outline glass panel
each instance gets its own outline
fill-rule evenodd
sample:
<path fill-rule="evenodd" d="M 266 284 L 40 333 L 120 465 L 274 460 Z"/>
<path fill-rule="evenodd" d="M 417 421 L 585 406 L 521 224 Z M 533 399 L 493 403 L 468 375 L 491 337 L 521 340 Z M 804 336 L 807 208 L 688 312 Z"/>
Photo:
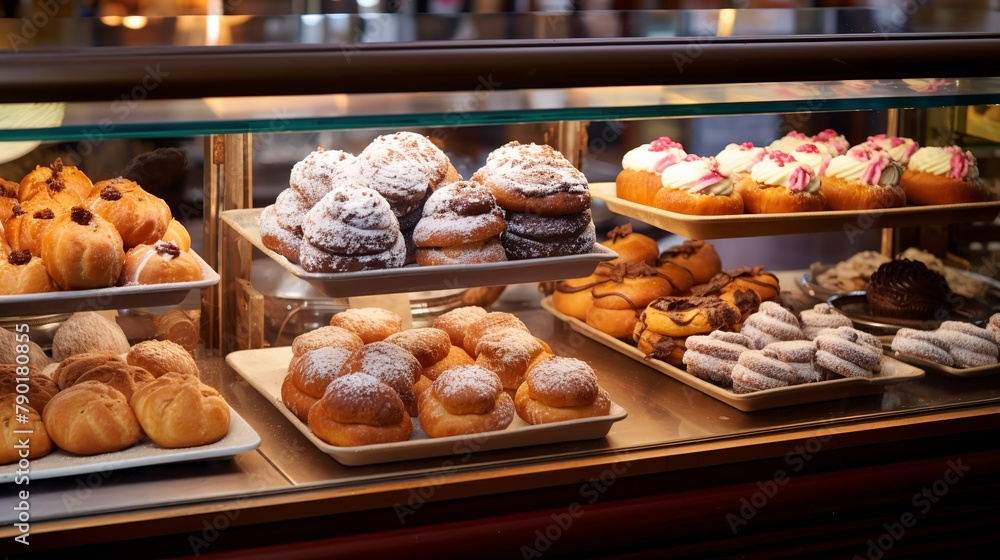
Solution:
<path fill-rule="evenodd" d="M 0 104 L 0 140 L 91 140 L 118 137 L 159 137 L 252 131 L 265 133 L 335 129 L 439 127 L 577 120 L 599 120 L 708 115 L 793 112 L 793 113 L 1000 103 L 1000 78 L 880 80 L 618 87 L 523 90 L 493 90 L 500 85 L 489 75 L 481 76 L 479 90 L 450 92 L 222 98 L 140 101 L 146 94 L 140 86 L 112 102 L 78 102 L 66 104 L 60 126 L 58 104 Z"/>

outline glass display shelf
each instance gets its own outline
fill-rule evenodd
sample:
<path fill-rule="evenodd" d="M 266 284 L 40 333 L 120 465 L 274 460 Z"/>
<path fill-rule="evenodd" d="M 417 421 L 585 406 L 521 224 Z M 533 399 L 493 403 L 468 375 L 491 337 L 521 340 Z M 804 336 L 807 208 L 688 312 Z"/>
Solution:
<path fill-rule="evenodd" d="M 1000 77 L 836 81 L 506 90 L 490 90 L 492 77 L 482 76 L 478 91 L 238 97 L 136 101 L 133 97 L 123 101 L 20 104 L 0 104 L 0 141 L 94 141 L 112 138 L 159 137 L 235 133 L 272 133 L 326 130 L 493 125 L 574 120 L 624 120 L 667 117 L 917 108 L 1000 103 Z M 60 106 L 64 109 L 61 123 L 52 121 Z"/>

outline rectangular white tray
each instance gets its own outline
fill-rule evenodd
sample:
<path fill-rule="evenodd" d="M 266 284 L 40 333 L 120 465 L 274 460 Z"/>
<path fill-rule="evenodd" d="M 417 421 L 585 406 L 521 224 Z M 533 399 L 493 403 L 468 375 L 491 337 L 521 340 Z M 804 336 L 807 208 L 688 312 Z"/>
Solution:
<path fill-rule="evenodd" d="M 612 212 L 635 219 L 667 231 L 690 238 L 702 240 L 831 231 L 853 231 L 873 229 L 917 226 L 931 223 L 940 224 L 991 221 L 1000 213 L 1000 201 L 941 205 L 915 206 L 874 210 L 829 211 L 769 214 L 747 214 L 723 216 L 705 216 L 676 213 L 617 198 L 615 183 L 590 183 L 591 196 L 605 202 Z"/>
<path fill-rule="evenodd" d="M 143 307 L 156 307 L 180 304 L 192 290 L 207 288 L 220 282 L 220 276 L 198 255 L 193 251 L 189 251 L 201 267 L 202 277 L 200 281 L 113 287 L 96 289 L 64 291 L 6 296 L 0 296 L 0 316 L 8 316 L 39 315 Z"/>
<path fill-rule="evenodd" d="M 703 380 L 677 367 L 657 359 L 648 359 L 638 348 L 604 333 L 575 318 L 564 314 L 555 309 L 549 297 L 541 302 L 542 307 L 567 324 L 575 331 L 623 354 L 733 407 L 745 412 L 753 412 L 767 409 L 825 401 L 857 396 L 881 393 L 886 385 L 918 378 L 924 376 L 924 371 L 886 356 L 883 360 L 881 373 L 869 379 L 859 378 L 847 378 L 765 390 L 747 394 L 738 394 Z"/>
<path fill-rule="evenodd" d="M 506 430 L 461 436 L 430 438 L 423 433 L 416 418 L 412 419 L 414 430 L 410 439 L 404 442 L 348 447 L 332 446 L 315 436 L 310 428 L 286 408 L 281 401 L 281 385 L 285 377 L 292 354 L 289 346 L 263 349 L 238 351 L 227 355 L 226 360 L 232 368 L 272 403 L 288 420 L 320 450 L 330 455 L 341 464 L 355 466 L 454 455 L 463 455 L 467 453 L 580 440 L 598 439 L 607 435 L 613 423 L 623 420 L 627 414 L 625 410 L 612 402 L 610 414 L 605 416 L 539 425 L 529 425 L 516 416 Z"/>
<path fill-rule="evenodd" d="M 221 441 L 204 446 L 176 449 L 162 448 L 147 438 L 126 450 L 90 456 L 79 456 L 57 448 L 51 454 L 30 461 L 30 481 L 95 473 L 107 473 L 115 470 L 202 460 L 215 460 L 228 458 L 257 449 L 261 442 L 260 437 L 244 419 L 230 406 L 230 431 Z M 16 464 L 0 466 L 0 483 L 14 482 L 18 468 Z"/>
<path fill-rule="evenodd" d="M 258 219 L 262 209 L 226 210 L 221 215 L 223 221 L 228 224 L 241 236 L 296 277 L 309 283 L 324 295 L 331 297 L 342 297 L 491 286 L 584 277 L 592 273 L 600 262 L 616 259 L 617 253 L 597 243 L 588 254 L 465 265 L 421 266 L 411 265 L 402 268 L 338 273 L 310 273 L 263 245 L 258 228 Z"/>

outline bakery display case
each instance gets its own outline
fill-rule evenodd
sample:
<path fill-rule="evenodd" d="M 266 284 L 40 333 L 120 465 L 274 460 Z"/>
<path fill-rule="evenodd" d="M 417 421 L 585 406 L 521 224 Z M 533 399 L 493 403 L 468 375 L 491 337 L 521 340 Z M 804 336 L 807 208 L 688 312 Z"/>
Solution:
<path fill-rule="evenodd" d="M 998 14 L 927 6 L 910 13 L 894 9 L 700 10 L 547 14 L 220 16 L 149 19 L 141 30 L 98 19 L 62 20 L 0 55 L 0 177 L 12 209 L 30 203 L 21 180 L 38 167 L 55 178 L 75 168 L 98 186 L 67 206 L 64 221 L 85 227 L 126 181 L 170 207 L 163 230 L 137 244 L 125 241 L 141 218 L 117 226 L 117 251 L 149 243 L 138 272 L 56 291 L 0 295 L 0 319 L 12 338 L 1 354 L 16 367 L 29 355 L 56 396 L 77 383 L 73 356 L 98 349 L 114 354 L 102 368 L 126 371 L 136 427 L 131 447 L 93 450 L 52 427 L 54 454 L 0 466 L 3 552 L 31 557 L 110 547 L 151 556 L 379 555 L 408 550 L 448 557 L 568 556 L 858 553 L 987 547 L 996 518 L 1000 393 L 994 341 L 991 363 L 936 357 L 905 352 L 937 328 L 977 350 L 994 333 L 949 324 L 988 326 L 1000 306 L 996 221 L 1000 208 L 1000 148 L 986 131 L 1000 101 Z M 913 139 L 920 147 L 958 146 L 946 164 L 978 169 L 983 200 L 699 216 L 627 199 L 620 175 L 634 149 L 655 152 L 656 193 L 671 149 L 729 182 L 724 197 L 747 187 L 706 157 L 749 141 L 748 150 L 803 135 L 802 143 L 835 142 L 846 141 L 823 165 L 858 145 L 886 177 L 904 168 L 865 140 Z M 809 379 L 749 390 L 730 364 L 722 379 L 684 361 L 718 332 L 747 338 L 744 349 L 791 376 L 796 360 L 748 337 L 768 319 L 791 317 L 801 343 L 811 319 L 859 333 L 810 342 Z M 883 281 L 873 273 L 900 252 L 945 281 L 949 314 L 913 319 L 881 315 L 862 291 Z M 438 383 L 451 361 L 470 372 L 463 379 L 508 418 L 487 432 L 455 433 L 431 425 L 415 403 L 442 396 Z M 403 436 L 346 443 L 335 417 L 338 396 L 368 390 L 359 373 L 410 380 L 386 395 Z M 172 440 L 171 415 L 147 412 L 172 375 L 200 391 L 199 415 L 226 410 L 229 429 L 211 440 Z M 553 384 L 546 376 L 580 379 L 596 412 L 541 421 L 524 404 Z M 659 285 L 640 301 L 727 308 L 702 331 L 689 316 L 658 332 L 627 280 Z M 170 261 L 186 251 L 165 236 L 170 217 L 184 230 L 200 278 L 133 284 L 149 261 Z M 847 346 L 864 375 L 812 369 L 818 348 L 836 359 Z M 146 363 L 140 345 L 167 341 L 186 351 L 177 366 L 155 351 Z M 920 521 L 884 547 L 882 535 L 903 513 Z M 0 271 L 11 292 L 25 264 L 12 256 Z M 635 257 L 621 238 L 648 238 L 650 257 Z M 591 297 L 582 313 L 558 298 L 582 293 Z M 604 323 L 588 313 L 601 297 L 629 302 L 600 308 Z M 703 250 L 717 261 L 703 271 L 687 260 Z M 513 374 L 504 352 L 524 353 Z M 0 31 L 20 33 L 19 22 L 0 20 Z M 333 188 L 341 161 L 349 184 Z M 100 244 L 74 240 L 63 251 Z M 195 377 L 177 374 L 193 359 Z M 937 500 L 915 501 L 927 487 Z M 62 261 L 90 263 L 83 252 Z M 482 326 L 487 315 L 507 329 Z M 465 318 L 470 305 L 489 310 Z"/>

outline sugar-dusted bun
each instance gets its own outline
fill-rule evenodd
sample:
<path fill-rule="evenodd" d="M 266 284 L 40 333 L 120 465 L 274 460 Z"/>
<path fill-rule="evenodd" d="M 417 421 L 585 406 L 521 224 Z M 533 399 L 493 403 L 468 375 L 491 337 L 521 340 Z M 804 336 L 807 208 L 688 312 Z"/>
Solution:
<path fill-rule="evenodd" d="M 88 381 L 73 386 L 58 393 L 50 402 L 42 414 L 46 429 L 53 442 L 63 450 L 82 455 L 94 455 L 116 451 L 127 448 L 138 442 L 142 434 L 139 422 L 124 395 L 113 387 L 97 381 Z"/>
<path fill-rule="evenodd" d="M 412 433 L 412 423 L 397 392 L 374 377 L 364 374 L 354 374 L 340 377 L 333 381 L 324 395 L 309 411 L 308 424 L 319 438 L 332 445 L 345 447 L 406 441 Z"/>
<path fill-rule="evenodd" d="M 655 264 L 659 254 L 659 250 L 656 240 L 645 235 L 633 232 L 631 223 L 626 223 L 612 229 L 608 234 L 608 239 L 600 244 L 615 251 L 620 256 L 610 261 L 605 261 L 610 265 L 614 266 L 620 263 L 629 264 L 642 262 L 651 266 Z"/>
<path fill-rule="evenodd" d="M 528 329 L 521 320 L 512 314 L 500 312 L 492 312 L 469 325 L 463 344 L 465 351 L 473 358 L 477 357 L 476 350 L 481 338 L 492 331 L 507 328 L 516 328 L 527 332 Z"/>
<path fill-rule="evenodd" d="M 453 345 L 445 358 L 423 369 L 422 378 L 432 381 L 436 379 L 442 372 L 454 367 L 468 365 L 472 365 L 476 363 L 460 346 Z"/>
<path fill-rule="evenodd" d="M 22 459 L 37 459 L 51 453 L 54 447 L 40 415 L 33 406 L 18 405 L 16 394 L 0 394 L 0 426 L 4 427 L 0 432 L 0 465 L 15 463 Z M 22 456 L 22 451 L 27 456 Z"/>
<path fill-rule="evenodd" d="M 86 202 L 89 209 L 113 224 L 121 236 L 126 250 L 142 244 L 152 244 L 160 240 L 166 232 L 172 218 L 170 210 L 165 201 L 148 193 L 133 181 L 120 177 L 99 182 L 95 184 Z"/>
<path fill-rule="evenodd" d="M 355 158 L 352 154 L 338 150 L 326 150 L 320 146 L 314 151 L 293 166 L 290 173 L 289 186 L 296 191 L 307 206 L 311 207 L 317 203 L 329 192 L 335 188 L 348 184 L 352 181 L 353 165 Z"/>
<path fill-rule="evenodd" d="M 162 447 L 171 448 L 191 447 L 205 445 L 221 440 L 230 431 L 230 408 L 217 390 L 201 382 L 196 376 L 169 373 L 141 386 L 132 397 L 130 403 L 141 426 L 151 440 Z"/>
<path fill-rule="evenodd" d="M 478 340 L 476 364 L 497 374 L 505 390 L 516 390 L 524 380 L 528 367 L 532 362 L 544 349 L 537 339 L 528 332 L 517 328 L 510 328 L 490 331 Z"/>
<path fill-rule="evenodd" d="M 664 187 L 655 194 L 651 206 L 669 211 L 692 215 L 727 215 L 742 214 L 744 210 L 744 199 L 734 188 L 733 181 L 719 172 L 718 163 L 712 158 L 700 158 L 681 161 L 663 170 L 661 178 Z"/>
<path fill-rule="evenodd" d="M 328 346 L 335 346 L 344 348 L 351 351 L 361 347 L 364 343 L 358 335 L 346 329 L 333 326 L 326 326 L 300 335 L 293 339 L 292 346 L 293 355 L 297 357 L 310 350 Z"/>
<path fill-rule="evenodd" d="M 357 185 L 374 189 L 387 200 L 395 216 L 400 217 L 409 213 L 424 197 L 427 191 L 437 189 L 449 175 L 450 163 L 446 155 L 426 137 L 416 133 L 404 131 L 375 138 L 357 157 L 353 166 Z"/>
<path fill-rule="evenodd" d="M 65 208 L 56 204 L 52 200 L 39 196 L 37 200 L 14 205 L 12 209 L 12 216 L 4 225 L 4 232 L 11 251 L 28 250 L 35 257 L 41 256 L 42 241 L 45 234 L 55 221 L 56 217 L 66 213 Z"/>
<path fill-rule="evenodd" d="M 331 326 L 341 327 L 358 335 L 365 344 L 380 341 L 402 330 L 402 321 L 398 314 L 386 309 L 371 307 L 373 308 L 358 308 L 348 309 L 333 316 L 330 322 Z"/>
<path fill-rule="evenodd" d="M 119 285 L 126 286 L 146 284 L 153 284 L 195 282 L 202 279 L 201 267 L 195 258 L 188 252 L 183 251 L 173 242 L 156 241 L 153 245 L 142 244 L 128 250 L 119 280 Z"/>
<path fill-rule="evenodd" d="M 58 290 L 41 259 L 32 256 L 28 249 L 6 253 L 0 249 L 0 295 L 12 295 L 51 292 Z"/>
<path fill-rule="evenodd" d="M 453 436 L 502 430 L 512 422 L 514 415 L 513 399 L 504 390 L 502 383 L 495 373 L 487 369 L 473 365 L 453 368 L 442 373 L 421 395 L 419 421 L 424 432 L 432 438 Z"/>
<path fill-rule="evenodd" d="M 90 180 L 84 173 L 74 166 L 65 166 L 59 157 L 47 167 L 38 166 L 24 177 L 19 186 L 18 198 L 24 203 L 37 197 L 53 199 L 65 208 L 78 205 L 89 196 L 93 186 Z"/>
<path fill-rule="evenodd" d="M 283 256 L 290 262 L 298 265 L 302 241 L 302 232 L 286 229 L 277 221 L 277 210 L 275 205 L 268 205 L 262 211 L 258 220 L 258 226 L 263 245 Z"/>
<path fill-rule="evenodd" d="M 450 350 L 451 344 L 449 335 L 445 331 L 434 328 L 416 328 L 394 334 L 386 338 L 385 341 L 399 346 L 411 353 L 419 362 L 422 367 L 428 367 L 445 358 Z"/>
<path fill-rule="evenodd" d="M 116 283 L 121 272 L 125 258 L 121 237 L 111 223 L 81 207 L 73 207 L 70 212 L 56 218 L 47 231 L 42 242 L 41 256 L 54 282 L 63 289 L 81 289 L 111 287 Z"/>
<path fill-rule="evenodd" d="M 453 345 L 461 347 L 464 343 L 465 335 L 468 328 L 476 321 L 487 315 L 487 311 L 481 307 L 477 306 L 464 306 L 449 311 L 437 317 L 432 323 L 432 327 L 443 330 L 448 333 Z"/>
<path fill-rule="evenodd" d="M 661 253 L 657 261 L 657 267 L 662 269 L 676 265 L 684 268 L 690 272 L 692 285 L 705 283 L 721 270 L 721 259 L 713 246 L 703 241 L 687 240 L 680 245 L 671 247 Z M 669 274 L 668 270 L 661 270 L 665 273 Z"/>
<path fill-rule="evenodd" d="M 189 233 L 185 227 L 178 221 L 172 217 L 167 228 L 160 240 L 166 242 L 174 242 L 184 252 L 191 250 L 191 238 Z"/>
<path fill-rule="evenodd" d="M 498 235 L 482 241 L 477 241 L 446 247 L 416 247 L 415 252 L 415 262 L 421 266 L 443 266 L 503 262 L 507 260 L 507 255 Z"/>
<path fill-rule="evenodd" d="M 174 342 L 167 340 L 151 340 L 141 342 L 129 349 L 125 359 L 128 364 L 145 369 L 158 378 L 171 372 L 198 377 L 200 376 L 199 368 L 191 355 L 185 348 Z"/>
<path fill-rule="evenodd" d="M 340 375 L 341 370 L 353 351 L 343 347 L 319 347 L 293 358 L 288 366 L 288 372 L 281 389 L 282 401 L 289 410 L 304 422 L 308 421 L 309 410 L 324 393 L 331 382 Z"/>
<path fill-rule="evenodd" d="M 74 314 L 60 326 L 53 337 L 52 348 L 52 353 L 55 360 L 61 361 L 77 354 L 99 352 L 109 352 L 117 355 L 127 353 L 130 347 L 127 337 L 121 328 L 112 320 L 107 319 L 97 312 L 80 312 Z"/>
<path fill-rule="evenodd" d="M 587 178 L 560 153 L 548 145 L 524 144 L 514 141 L 495 150 L 488 156 L 486 164 L 473 178 L 491 189 L 501 207 L 510 212 L 557 216 L 582 212 L 590 207 L 591 199 Z"/>
<path fill-rule="evenodd" d="M 491 191 L 482 185 L 468 180 L 447 185 L 433 192 L 427 200 L 424 208 L 422 217 L 414 230 L 414 241 L 417 247 L 447 247 L 481 241 L 498 236 L 504 231 L 505 223 L 504 214 Z"/>
<path fill-rule="evenodd" d="M 0 364 L 0 396 L 22 394 L 26 395 L 28 404 L 37 411 L 43 411 L 53 396 L 59 392 L 59 388 L 49 377 L 33 366 L 27 366 L 27 374 L 18 373 L 19 366 L 12 364 Z M 18 393 L 17 388 L 19 384 L 18 378 L 27 378 L 27 393 Z"/>
<path fill-rule="evenodd" d="M 423 368 L 414 356 L 401 347 L 385 341 L 369 343 L 352 353 L 340 369 L 339 376 L 361 373 L 372 376 L 394 389 L 400 397 L 409 415 L 415 417 L 417 413 L 417 404 L 413 386 L 420 377 Z"/>
<path fill-rule="evenodd" d="M 565 357 L 552 357 L 538 362 L 529 370 L 525 383 L 519 388 L 515 397 L 515 405 L 518 416 L 530 424 L 541 424 L 607 415 L 610 410 L 610 399 L 606 392 L 599 386 L 596 375 L 591 367 L 581 360 Z"/>
<path fill-rule="evenodd" d="M 126 367 L 130 366 L 117 354 L 112 352 L 92 352 L 72 355 L 62 360 L 54 370 L 51 377 L 59 389 L 63 390 L 75 384 L 76 380 L 91 370 L 101 367 Z"/>

